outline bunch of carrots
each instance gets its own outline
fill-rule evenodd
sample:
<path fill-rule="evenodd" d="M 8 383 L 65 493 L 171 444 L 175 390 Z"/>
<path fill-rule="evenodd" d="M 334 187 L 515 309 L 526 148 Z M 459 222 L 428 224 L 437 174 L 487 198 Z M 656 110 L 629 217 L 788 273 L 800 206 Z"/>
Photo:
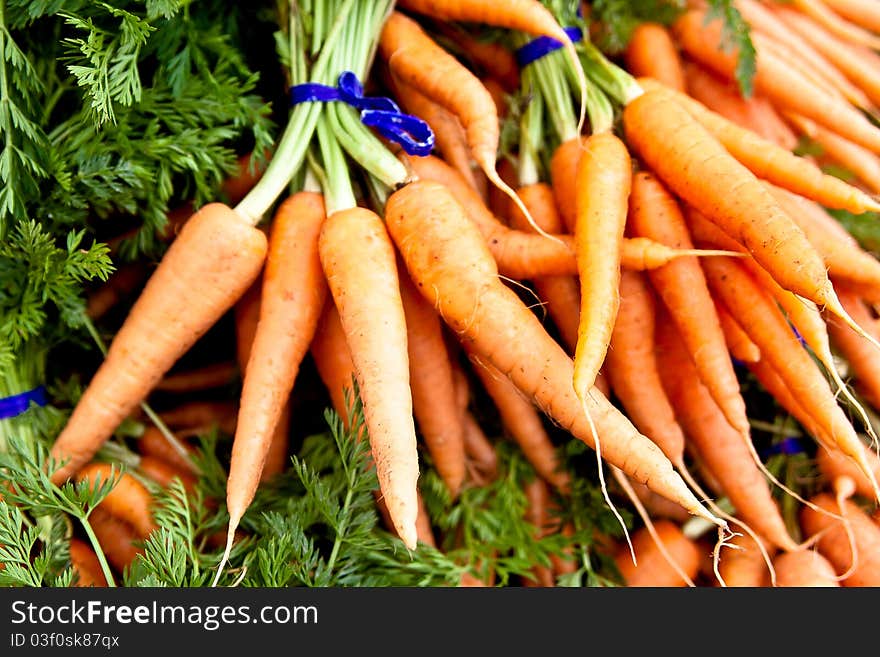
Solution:
<path fill-rule="evenodd" d="M 213 583 L 232 581 L 225 567 L 258 486 L 286 468 L 292 437 L 308 408 L 295 404 L 293 388 L 312 365 L 335 410 L 345 419 L 352 394 L 360 396 L 382 518 L 407 548 L 436 543 L 419 491 L 420 470 L 434 467 L 452 498 L 495 477 L 494 444 L 481 425 L 475 399 L 487 401 L 538 476 L 526 492 L 536 535 L 572 531 L 555 517 L 579 477 L 595 477 L 608 507 L 633 509 L 639 518 L 618 536 L 596 537 L 596 548 L 613 560 L 626 586 L 874 586 L 880 584 L 880 464 L 874 414 L 880 407 L 880 262 L 843 228 L 834 212 L 873 222 L 880 211 L 880 13 L 871 0 L 732 0 L 754 43 L 754 73 L 747 89 L 738 78 L 744 53 L 731 46 L 715 4 L 693 1 L 669 23 L 640 23 L 623 53 L 605 54 L 593 42 L 590 3 L 551 1 L 403 0 L 382 2 L 327 1 L 323 17 L 292 16 L 290 84 L 302 93 L 265 171 L 245 167 L 229 203 L 211 202 L 182 220 L 156 270 L 120 270 L 92 305 L 95 322 L 118 300 L 137 295 L 50 453 L 52 481 L 106 481 L 114 471 L 95 455 L 153 394 L 231 385 L 236 395 L 223 403 L 187 403 L 142 433 L 138 458 L 122 465 L 161 484 L 198 481 L 186 438 L 219 423 L 231 438 L 225 505 L 229 517 Z M 128 567 L 155 526 L 148 490 L 126 471 L 92 515 L 96 538 L 115 569 Z M 756 386 L 796 422 L 815 473 L 809 485 L 794 485 L 768 464 L 767 447 L 782 450 L 780 439 L 760 442 L 743 383 Z M 216 365 L 183 376 L 171 369 L 225 316 L 234 321 L 237 341 Z M 566 469 L 561 450 L 574 438 L 596 452 L 595 472 Z M 371 122 L 382 113 L 421 120 L 431 134 L 404 135 Z M 107 583 L 84 544 L 75 552 L 82 583 Z M 577 563 L 536 566 L 530 585 L 551 586 Z M 337 92 L 395 101 L 367 106 Z M 820 155 L 800 153 L 805 138 L 821 147 Z"/>

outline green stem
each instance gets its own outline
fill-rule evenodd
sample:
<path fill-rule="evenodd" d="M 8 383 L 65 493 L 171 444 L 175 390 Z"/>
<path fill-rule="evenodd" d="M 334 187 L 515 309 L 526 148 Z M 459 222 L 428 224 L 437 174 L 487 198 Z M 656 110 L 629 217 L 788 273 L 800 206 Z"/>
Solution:
<path fill-rule="evenodd" d="M 107 561 L 103 550 L 88 520 L 88 514 L 83 517 L 78 517 L 98 559 L 108 585 L 108 587 L 116 587 L 112 572 Z"/>

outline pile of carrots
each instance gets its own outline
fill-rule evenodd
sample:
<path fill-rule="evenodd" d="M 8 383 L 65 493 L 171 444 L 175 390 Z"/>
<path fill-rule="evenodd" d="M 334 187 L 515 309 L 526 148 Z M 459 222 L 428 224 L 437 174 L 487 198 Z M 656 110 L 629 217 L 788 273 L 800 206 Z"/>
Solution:
<path fill-rule="evenodd" d="M 564 499 L 576 474 L 562 467 L 558 432 L 594 449 L 604 498 L 610 506 L 628 505 L 640 519 L 622 538 L 597 540 L 629 586 L 880 586 L 880 462 L 873 422 L 880 403 L 880 264 L 828 211 L 845 211 L 875 222 L 880 204 L 880 11 L 871 0 L 733 0 L 748 26 L 757 55 L 753 94 L 745 95 L 736 81 L 738 53 L 725 45 L 722 21 L 695 0 L 669 25 L 642 23 L 619 58 L 603 62 L 620 85 L 608 93 L 614 118 L 604 123 L 588 100 L 597 87 L 564 24 L 540 1 L 399 0 L 383 18 L 368 83 L 429 124 L 435 138 L 432 154 L 410 155 L 384 140 L 404 169 L 380 204 L 364 199 L 346 208 L 321 185 L 278 194 L 265 231 L 247 201 L 262 179 L 249 168 L 236 206 L 208 203 L 182 222 L 158 268 L 120 270 L 92 307 L 95 319 L 119 298 L 138 295 L 53 448 L 54 481 L 107 478 L 109 464 L 93 460 L 99 449 L 152 392 L 233 384 L 238 371 L 242 381 L 233 403 L 187 404 L 196 418 L 164 417 L 178 439 L 220 423 L 233 436 L 226 499 L 229 531 L 216 539 L 230 553 L 240 521 L 260 484 L 285 469 L 296 423 L 291 393 L 304 368 L 313 366 L 336 412 L 347 418 L 346 391 L 358 390 L 380 488 L 375 496 L 387 524 L 409 549 L 435 541 L 418 490 L 420 463 L 427 456 L 453 497 L 494 477 L 494 448 L 473 411 L 477 394 L 492 401 L 507 433 L 540 475 L 527 492 L 536 533 L 570 531 L 554 522 L 550 499 Z M 501 129 L 522 83 L 539 77 L 504 44 L 481 42 L 468 31 L 476 24 L 558 42 L 557 60 L 572 68 L 570 103 L 576 128 L 535 147 L 546 167 L 524 168 L 527 135 L 501 159 Z M 778 478 L 759 451 L 742 382 L 753 380 L 810 436 L 817 476 L 807 496 Z M 146 489 L 127 473 L 92 516 L 102 548 L 118 570 L 135 560 L 139 543 L 155 529 Z M 137 471 L 159 483 L 198 481 L 192 462 L 152 426 L 141 437 Z M 184 382 L 170 370 L 219 320 L 234 319 L 237 343 L 215 365 Z M 551 586 L 573 563 L 536 567 L 534 585 Z M 820 156 L 797 154 L 803 137 L 821 146 Z M 797 505 L 796 527 L 782 516 L 781 499 Z M 830 165 L 853 174 L 845 179 L 822 169 Z M 82 582 L 101 583 L 100 571 Z"/>

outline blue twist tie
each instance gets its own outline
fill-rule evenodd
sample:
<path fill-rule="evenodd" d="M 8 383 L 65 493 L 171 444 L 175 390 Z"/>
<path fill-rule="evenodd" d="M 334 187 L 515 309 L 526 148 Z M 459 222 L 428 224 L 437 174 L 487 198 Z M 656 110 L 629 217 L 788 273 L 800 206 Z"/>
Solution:
<path fill-rule="evenodd" d="M 39 406 L 44 406 L 48 403 L 45 386 L 40 386 L 28 391 L 0 399 L 0 419 L 9 418 L 14 417 L 23 413 L 29 409 L 31 401 Z"/>
<path fill-rule="evenodd" d="M 352 71 L 345 71 L 339 75 L 337 87 L 316 83 L 304 83 L 290 87 L 290 99 L 291 105 L 307 102 L 322 102 L 341 101 L 360 111 L 360 120 L 365 126 L 375 127 L 381 135 L 397 143 L 410 155 L 425 156 L 432 152 L 434 145 L 434 133 L 428 124 L 416 116 L 403 113 L 394 101 L 386 97 L 363 97 L 363 85 Z"/>
<path fill-rule="evenodd" d="M 761 454 L 762 458 L 778 454 L 782 454 L 791 455 L 806 452 L 806 445 L 804 441 L 798 437 L 790 436 L 764 450 Z"/>
<path fill-rule="evenodd" d="M 540 36 L 522 46 L 515 51 L 515 56 L 518 63 L 521 68 L 550 53 L 562 48 L 564 44 L 554 38 L 547 36 Z M 578 27 L 565 27 L 564 30 L 573 43 L 583 39 L 583 31 Z"/>

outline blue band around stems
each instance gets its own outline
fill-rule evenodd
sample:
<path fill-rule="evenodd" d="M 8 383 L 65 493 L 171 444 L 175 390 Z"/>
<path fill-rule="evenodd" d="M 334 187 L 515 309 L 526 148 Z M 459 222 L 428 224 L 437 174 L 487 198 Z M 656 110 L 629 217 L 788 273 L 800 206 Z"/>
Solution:
<path fill-rule="evenodd" d="M 778 454 L 792 455 L 806 452 L 806 444 L 801 438 L 790 436 L 765 449 L 761 455 L 764 458 Z"/>
<path fill-rule="evenodd" d="M 394 101 L 386 97 L 363 97 L 363 85 L 352 71 L 344 71 L 338 77 L 338 86 L 334 87 L 317 83 L 304 83 L 290 87 L 290 99 L 291 105 L 307 102 L 320 102 L 341 101 L 360 111 L 361 122 L 366 126 L 375 127 L 381 135 L 399 144 L 410 155 L 424 156 L 430 154 L 434 146 L 434 133 L 428 124 L 418 117 L 403 113 Z"/>
<path fill-rule="evenodd" d="M 46 394 L 46 390 L 44 386 L 40 386 L 31 390 L 4 398 L 0 398 L 0 419 L 9 418 L 14 417 L 23 413 L 28 410 L 32 402 L 40 406 L 45 406 L 48 402 Z"/>
<path fill-rule="evenodd" d="M 563 44 L 558 40 L 548 36 L 540 36 L 529 42 L 515 51 L 516 60 L 520 67 L 522 68 L 542 57 L 563 47 Z M 583 31 L 578 27 L 565 27 L 564 30 L 569 37 L 574 42 L 579 41 L 583 39 Z"/>

